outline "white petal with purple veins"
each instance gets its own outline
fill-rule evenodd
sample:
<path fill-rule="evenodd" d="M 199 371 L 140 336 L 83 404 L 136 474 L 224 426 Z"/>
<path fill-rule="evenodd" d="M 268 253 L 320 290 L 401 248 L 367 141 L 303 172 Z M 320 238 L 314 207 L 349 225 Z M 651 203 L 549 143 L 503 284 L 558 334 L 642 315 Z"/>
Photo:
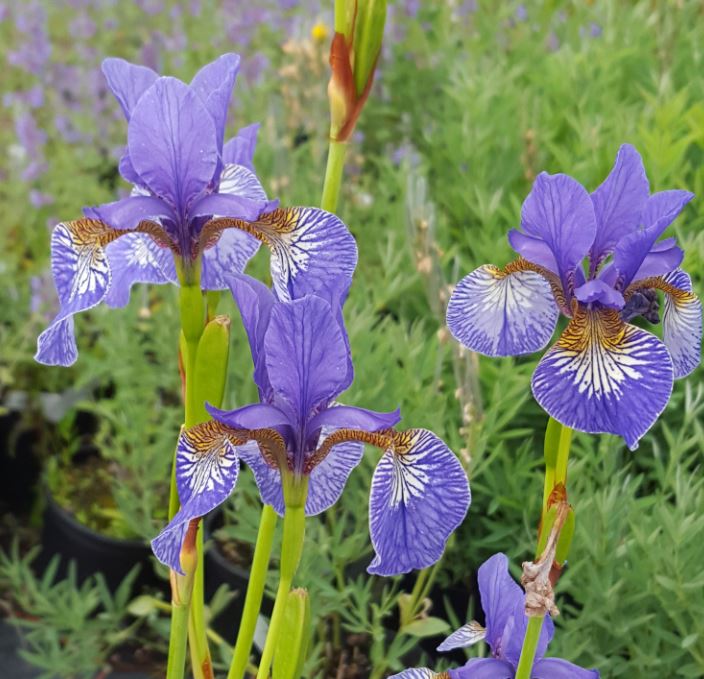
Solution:
<path fill-rule="evenodd" d="M 622 436 L 631 449 L 636 449 L 639 440 L 656 420 L 667 404 L 672 390 L 673 378 L 672 360 L 664 344 L 654 335 L 622 321 L 615 310 L 589 311 L 581 307 L 556 344 L 547 352 L 538 365 L 532 379 L 532 390 L 537 401 L 552 417 L 569 427 L 589 433 L 610 433 Z"/>
<path fill-rule="evenodd" d="M 701 302 L 692 292 L 691 278 L 683 270 L 676 270 L 663 277 L 665 282 L 681 291 L 684 294 L 674 294 L 666 292 L 663 317 L 663 339 L 672 357 L 675 373 L 675 378 L 682 378 L 694 371 L 701 361 L 702 319 L 702 307 Z"/>
<path fill-rule="evenodd" d="M 428 430 L 415 429 L 398 434 L 394 447 L 384 453 L 374 473 L 370 496 L 370 533 L 376 555 L 368 569 L 370 573 L 381 575 L 394 575 L 429 566 L 436 562 L 443 553 L 447 539 L 463 520 L 470 504 L 469 484 L 461 463 L 444 442 Z"/>
<path fill-rule="evenodd" d="M 549 283 L 538 273 L 531 271 L 519 271 L 506 273 L 491 265 L 483 265 L 462 279 L 452 294 L 447 311 L 447 324 L 453 335 L 464 345 L 470 349 L 489 356 L 507 356 L 531 353 L 542 349 L 552 337 L 559 313 Z"/>

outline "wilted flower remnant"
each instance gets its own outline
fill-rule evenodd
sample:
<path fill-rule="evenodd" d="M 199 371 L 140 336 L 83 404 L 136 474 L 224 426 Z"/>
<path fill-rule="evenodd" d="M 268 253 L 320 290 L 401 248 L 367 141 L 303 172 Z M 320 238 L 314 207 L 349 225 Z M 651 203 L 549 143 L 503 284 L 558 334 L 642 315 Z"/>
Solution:
<path fill-rule="evenodd" d="M 341 315 L 341 300 L 346 296 L 348 281 L 341 281 L 343 288 L 283 302 L 264 285 L 247 276 L 233 277 L 231 286 L 248 334 L 261 402 L 230 411 L 209 408 L 215 420 L 183 432 L 179 441 L 176 469 L 182 508 L 153 544 L 157 557 L 172 568 L 178 570 L 181 546 L 189 521 L 207 513 L 227 498 L 236 484 L 239 457 L 253 470 L 263 501 L 282 515 L 295 488 L 301 489 L 306 516 L 317 515 L 332 506 L 338 499 L 352 470 L 360 463 L 365 442 L 384 451 L 373 478 L 370 499 L 370 532 L 376 555 L 368 571 L 385 576 L 431 566 L 442 554 L 447 538 L 462 521 L 470 503 L 468 481 L 460 462 L 442 440 L 426 429 L 394 430 L 400 418 L 399 412 L 382 413 L 338 404 L 335 398 L 351 384 L 353 375 L 349 346 Z"/>
<path fill-rule="evenodd" d="M 449 651 L 470 646 L 485 640 L 491 649 L 491 658 L 472 658 L 463 667 L 449 670 L 446 674 L 436 673 L 426 668 L 410 669 L 396 675 L 391 679 L 440 679 L 446 675 L 450 679 L 514 679 L 529 618 L 525 614 L 525 594 L 508 572 L 508 558 L 503 554 L 497 553 L 479 567 L 478 580 L 482 607 L 486 622 L 485 628 L 473 621 L 456 630 L 438 647 L 438 651 Z M 583 669 L 561 658 L 544 658 L 545 653 L 554 633 L 553 621 L 548 617 L 543 622 L 538 643 L 536 660 L 530 675 L 532 679 L 596 679 L 600 676 L 598 671 Z"/>
<path fill-rule="evenodd" d="M 564 174 L 540 174 L 522 208 L 521 228 L 509 231 L 509 243 L 521 257 L 502 269 L 486 264 L 463 278 L 452 295 L 447 314 L 448 325 L 456 338 L 470 349 L 491 356 L 519 355 L 541 350 L 552 337 L 560 312 L 571 320 L 564 332 L 539 363 L 532 379 L 533 394 L 541 406 L 554 418 L 566 426 L 586 432 L 619 434 L 633 450 L 668 403 L 674 379 L 686 376 L 699 364 L 702 332 L 701 303 L 693 293 L 689 276 L 679 268 L 684 254 L 672 238 L 657 241 L 693 196 L 688 191 L 672 190 L 651 194 L 640 156 L 632 146 L 623 145 L 609 176 L 591 195 L 574 179 Z M 657 291 L 664 293 L 663 340 L 629 322 L 640 317 L 653 324 L 659 321 Z"/>

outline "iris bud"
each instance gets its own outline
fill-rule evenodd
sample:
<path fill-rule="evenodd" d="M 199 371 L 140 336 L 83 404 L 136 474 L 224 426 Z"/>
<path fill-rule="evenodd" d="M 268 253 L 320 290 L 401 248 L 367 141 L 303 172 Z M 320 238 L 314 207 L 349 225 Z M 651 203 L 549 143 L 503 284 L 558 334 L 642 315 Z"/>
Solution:
<path fill-rule="evenodd" d="M 331 140 L 344 143 L 350 138 L 373 83 L 374 74 L 382 42 L 387 9 L 386 0 L 337 0 L 335 8 L 335 34 L 331 45 L 330 62 L 332 73 L 328 88 L 331 114 Z"/>
<path fill-rule="evenodd" d="M 207 402 L 219 407 L 222 401 L 226 384 L 229 355 L 230 319 L 224 315 L 218 315 L 208 322 L 203 331 L 198 343 L 195 362 L 194 385 L 195 390 L 194 401 L 197 422 L 207 421 L 210 417 L 205 409 L 205 403 Z"/>
<path fill-rule="evenodd" d="M 307 590 L 300 588 L 291 590 L 288 594 L 280 638 L 275 653 L 273 665 L 272 679 L 297 679 L 301 676 L 311 636 L 311 617 L 309 596 Z"/>

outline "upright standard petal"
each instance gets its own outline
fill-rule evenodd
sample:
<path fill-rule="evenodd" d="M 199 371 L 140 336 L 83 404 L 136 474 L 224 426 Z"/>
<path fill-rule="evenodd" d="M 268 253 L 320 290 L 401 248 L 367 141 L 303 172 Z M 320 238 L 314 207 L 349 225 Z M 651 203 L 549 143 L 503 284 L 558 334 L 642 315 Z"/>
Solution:
<path fill-rule="evenodd" d="M 536 179 L 533 188 L 523 204 L 521 216 L 521 227 L 526 234 L 544 240 L 554 255 L 557 267 L 555 271 L 560 277 L 563 287 L 568 297 L 572 288 L 575 269 L 589 251 L 594 241 L 597 229 L 593 204 L 589 195 L 579 182 L 564 174 L 550 175 L 542 172 Z"/>
<path fill-rule="evenodd" d="M 254 172 L 253 162 L 253 158 L 256 146 L 258 133 L 260 126 L 258 122 L 242 128 L 238 131 L 237 135 L 226 142 L 223 148 L 223 162 L 226 164 L 234 164 L 243 166 Z"/>
<path fill-rule="evenodd" d="M 112 282 L 104 300 L 111 307 L 124 307 L 129 301 L 132 286 L 137 283 L 147 283 L 156 284 L 175 283 L 177 279 L 174 262 L 173 254 L 168 248 L 160 246 L 148 235 L 143 233 L 128 233 L 106 246 L 106 251 L 112 275 Z"/>
<path fill-rule="evenodd" d="M 332 214 L 317 208 L 292 207 L 278 209 L 262 216 L 252 227 L 272 251 L 271 268 L 274 287 L 281 300 L 297 299 L 306 294 L 314 293 L 323 288 L 336 286 L 338 280 L 346 280 L 348 288 L 357 263 L 357 249 L 355 239 L 341 220 Z"/>
<path fill-rule="evenodd" d="M 70 365 L 78 358 L 71 317 L 75 314 L 89 309 L 100 303 L 107 293 L 112 279 L 105 246 L 121 234 L 98 220 L 83 219 L 59 224 L 54 229 L 51 240 L 52 273 L 60 304 L 60 311 L 50 325 L 38 338 L 35 360 L 48 365 Z"/>
<path fill-rule="evenodd" d="M 254 367 L 254 380 L 258 387 L 261 400 L 268 400 L 271 390 L 264 354 L 264 339 L 269 323 L 272 309 L 275 303 L 274 295 L 269 288 L 259 281 L 246 275 L 237 275 L 229 278 L 229 286 L 232 294 L 238 306 L 248 338 Z"/>
<path fill-rule="evenodd" d="M 565 425 L 589 433 L 610 433 L 622 436 L 631 449 L 637 448 L 638 441 L 657 419 L 669 400 L 673 383 L 673 363 L 664 344 L 654 335 L 622 321 L 616 311 L 603 309 L 590 311 L 580 306 L 574 317 L 558 341 L 545 355 L 538 365 L 532 379 L 532 390 L 537 401 L 550 415 Z"/>
<path fill-rule="evenodd" d="M 227 499 L 235 487 L 239 470 L 239 463 L 236 446 L 245 444 L 211 421 L 183 431 L 179 438 L 176 456 L 176 478 L 181 507 L 171 521 L 152 542 L 152 548 L 156 557 L 171 569 L 181 573 L 180 554 L 186 531 L 191 520 L 202 517 Z"/>
<path fill-rule="evenodd" d="M 646 204 L 641 217 L 642 228 L 621 239 L 614 249 L 613 268 L 609 267 L 608 274 L 610 278 L 608 282 L 613 283 L 618 289 L 623 290 L 633 282 L 654 275 L 668 273 L 661 270 L 654 271 L 653 264 L 662 262 L 662 255 L 646 261 L 650 253 L 660 253 L 664 251 L 655 244 L 657 240 L 693 197 L 691 192 L 674 190 L 662 192 L 652 195 Z M 615 281 L 613 274 L 614 269 L 618 273 Z"/>
<path fill-rule="evenodd" d="M 333 311 L 327 303 L 319 297 L 308 295 L 292 302 L 279 303 L 273 307 L 269 324 L 264 340 L 265 361 L 269 380 L 277 398 L 302 428 L 311 414 L 322 405 L 326 405 L 338 395 L 346 386 L 348 355 L 346 343 Z"/>
<path fill-rule="evenodd" d="M 490 356 L 506 356 L 530 353 L 542 349 L 553 335 L 559 313 L 549 284 L 544 277 L 534 271 L 526 270 L 508 273 L 491 265 L 483 265 L 462 279 L 453 292 L 447 310 L 447 324 L 454 337 L 469 349 Z"/>
<path fill-rule="evenodd" d="M 592 272 L 596 271 L 599 264 L 610 253 L 621 238 L 636 230 L 643 209 L 649 196 L 649 184 L 641 157 L 633 146 L 624 143 L 619 149 L 613 168 L 606 179 L 591 195 L 594 206 L 597 226 L 597 232 L 590 252 L 591 268 Z"/>
<path fill-rule="evenodd" d="M 486 640 L 496 655 L 500 654 L 501 646 L 501 641 L 510 618 L 517 607 L 523 604 L 525 597 L 524 592 L 511 576 L 508 569 L 509 563 L 508 558 L 502 553 L 497 553 L 491 557 L 480 566 L 478 573 L 478 581 L 481 603 L 485 615 L 486 625 Z"/>
<path fill-rule="evenodd" d="M 215 124 L 196 93 L 177 79 L 162 76 L 142 96 L 133 111 L 128 130 L 128 144 L 130 159 L 135 169 L 150 190 L 170 203 L 179 216 L 183 216 L 191 202 L 203 192 L 213 178 L 218 162 L 218 149 Z"/>
<path fill-rule="evenodd" d="M 222 148 L 228 109 L 240 62 L 240 57 L 233 53 L 228 53 L 219 57 L 199 70 L 192 80 L 190 86 L 200 98 L 215 124 L 217 137 L 218 149 Z"/>
<path fill-rule="evenodd" d="M 133 110 L 141 97 L 154 83 L 158 79 L 158 74 L 144 66 L 133 64 L 119 58 L 107 58 L 102 62 L 101 69 L 106 79 L 108 86 L 120 105 L 128 122 Z"/>
<path fill-rule="evenodd" d="M 693 294 L 690 276 L 683 271 L 678 269 L 666 275 L 663 279 L 667 287 L 663 287 L 665 294 L 665 301 L 663 317 L 663 340 L 672 357 L 675 379 L 687 376 L 697 368 L 701 359 L 702 323 L 702 305 L 700 300 Z"/>
<path fill-rule="evenodd" d="M 116 229 L 125 230 L 134 229 L 143 220 L 168 220 L 177 221 L 177 216 L 165 202 L 152 196 L 144 195 L 133 195 L 126 198 L 96 206 L 84 208 L 84 213 L 86 217 L 103 221 Z"/>
<path fill-rule="evenodd" d="M 471 498 L 467 477 L 459 460 L 443 441 L 430 431 L 422 429 L 414 429 L 398 434 L 394 446 L 383 454 L 373 476 L 370 497 L 370 534 L 376 555 L 368 569 L 369 573 L 381 575 L 395 575 L 430 566 L 440 558 L 450 535 L 462 522 L 468 510 Z"/>
<path fill-rule="evenodd" d="M 546 658 L 535 662 L 531 675 L 535 679 L 599 679 L 600 673 L 596 670 L 588 670 L 575 665 L 565 660 L 557 658 Z"/>

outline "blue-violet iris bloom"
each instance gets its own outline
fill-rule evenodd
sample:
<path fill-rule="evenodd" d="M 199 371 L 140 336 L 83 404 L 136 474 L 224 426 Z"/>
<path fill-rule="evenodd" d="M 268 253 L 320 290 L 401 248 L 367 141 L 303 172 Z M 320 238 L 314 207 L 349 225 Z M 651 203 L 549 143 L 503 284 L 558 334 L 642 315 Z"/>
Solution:
<path fill-rule="evenodd" d="M 648 180 L 639 154 L 632 146 L 622 145 L 609 176 L 591 195 L 575 180 L 567 175 L 540 173 L 522 207 L 521 228 L 509 231 L 509 242 L 521 258 L 501 269 L 491 265 L 481 266 L 459 282 L 448 305 L 447 322 L 452 334 L 469 349 L 490 356 L 520 355 L 542 350 L 552 337 L 560 312 L 570 319 L 565 331 L 539 362 L 532 379 L 532 390 L 537 401 L 552 417 L 568 427 L 591 433 L 612 433 L 622 436 L 632 450 L 658 417 L 669 401 L 674 379 L 689 375 L 701 361 L 702 310 L 687 274 L 679 268 L 684 254 L 672 238 L 657 240 L 694 195 L 684 190 L 667 190 L 650 195 Z M 639 316 L 652 323 L 659 322 L 657 291 L 664 293 L 663 340 L 629 322 Z"/>
<path fill-rule="evenodd" d="M 490 645 L 492 658 L 472 658 L 462 668 L 450 669 L 446 674 L 438 674 L 427 668 L 418 668 L 403 671 L 389 679 L 439 679 L 444 676 L 453 679 L 513 679 L 519 662 L 528 619 L 525 613 L 525 593 L 508 573 L 508 558 L 503 554 L 497 553 L 481 565 L 478 572 L 478 582 L 482 608 L 485 614 L 486 628 L 473 621 L 454 631 L 437 649 L 442 652 L 471 646 L 483 639 Z M 531 679 L 599 679 L 599 671 L 583 669 L 565 660 L 557 658 L 543 658 L 554 632 L 553 622 L 548 615 L 543 622 L 531 675 Z"/>
<path fill-rule="evenodd" d="M 337 404 L 336 399 L 354 380 L 349 345 L 342 319 L 341 304 L 346 293 L 321 291 L 285 302 L 260 282 L 241 274 L 230 281 L 249 339 L 261 402 L 230 411 L 208 407 L 214 420 L 182 432 L 178 443 L 176 470 L 181 509 L 152 544 L 156 557 L 173 569 L 180 570 L 180 551 L 188 524 L 223 502 L 235 488 L 240 457 L 252 469 L 263 500 L 281 514 L 285 511 L 283 484 L 287 481 L 307 479 L 306 515 L 320 514 L 338 500 L 350 473 L 362 459 L 364 442 L 384 450 L 373 477 L 370 496 L 370 533 L 376 555 L 368 570 L 374 574 L 389 575 L 427 567 L 439 559 L 449 536 L 464 519 L 470 503 L 469 485 L 461 463 L 443 441 L 427 429 L 393 430 L 400 418 L 399 411 L 384 413 Z"/>
<path fill-rule="evenodd" d="M 85 209 L 85 218 L 56 225 L 52 235 L 52 271 L 60 303 L 60 312 L 39 338 L 36 359 L 45 364 L 70 365 L 78 358 L 72 317 L 103 302 L 115 308 L 126 305 L 133 283 L 187 283 L 208 290 L 226 290 L 225 276 L 241 272 L 263 241 L 271 250 L 272 279 L 281 295 L 304 293 L 309 285 L 314 288 L 329 277 L 352 276 L 357 256 L 353 236 L 336 216 L 316 208 L 279 208 L 268 198 L 254 172 L 252 162 L 258 125 L 250 125 L 228 142 L 224 142 L 227 112 L 240 60 L 236 54 L 226 54 L 202 68 L 188 85 L 172 77 L 161 77 L 150 69 L 113 58 L 103 61 L 103 73 L 128 122 L 127 149 L 119 164 L 121 176 L 133 185 L 131 196 L 115 202 Z"/>

